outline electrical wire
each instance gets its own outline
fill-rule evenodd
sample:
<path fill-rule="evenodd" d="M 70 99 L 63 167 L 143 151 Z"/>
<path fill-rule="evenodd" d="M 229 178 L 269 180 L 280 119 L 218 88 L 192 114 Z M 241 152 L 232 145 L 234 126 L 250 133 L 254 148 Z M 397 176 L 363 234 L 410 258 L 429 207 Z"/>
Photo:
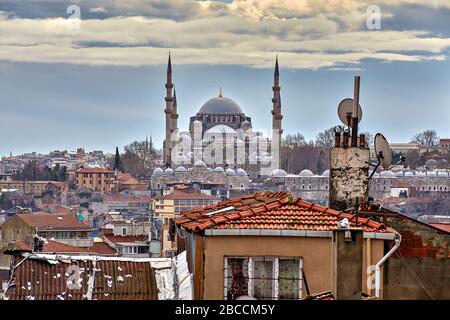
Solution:
<path fill-rule="evenodd" d="M 431 294 L 425 287 L 413 270 L 412 268 L 407 262 L 399 251 L 398 249 L 395 253 L 399 257 L 401 261 L 404 265 L 407 270 L 411 275 L 417 282 L 420 286 L 432 300 L 436 300 Z"/>

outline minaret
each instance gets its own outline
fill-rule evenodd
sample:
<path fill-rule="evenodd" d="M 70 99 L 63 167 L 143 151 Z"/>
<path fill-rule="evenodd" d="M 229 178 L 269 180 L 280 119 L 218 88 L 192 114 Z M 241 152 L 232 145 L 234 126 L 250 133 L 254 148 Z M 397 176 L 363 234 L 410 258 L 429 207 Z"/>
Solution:
<path fill-rule="evenodd" d="M 116 172 L 118 171 L 122 171 L 123 170 L 118 147 L 116 147 L 116 151 L 115 155 L 114 166 L 113 170 Z"/>
<path fill-rule="evenodd" d="M 172 130 L 175 131 L 178 129 L 177 118 L 178 120 L 179 115 L 177 112 L 177 103 L 176 90 L 174 85 L 173 97 L 173 101 L 172 116 Z"/>
<path fill-rule="evenodd" d="M 167 80 L 165 85 L 166 89 L 166 96 L 165 98 L 166 106 L 164 111 L 166 116 L 166 125 L 164 145 L 164 162 L 167 168 L 171 166 L 171 156 L 172 148 L 173 144 L 171 140 L 171 136 L 174 129 L 172 125 L 173 124 L 172 120 L 173 110 L 173 98 L 172 93 L 173 87 L 172 78 L 172 74 L 171 57 L 169 52 L 168 64 L 167 69 Z"/>
<path fill-rule="evenodd" d="M 272 112 L 272 145 L 271 147 L 274 164 L 273 164 L 275 168 L 280 168 L 281 162 L 280 155 L 281 141 L 282 131 L 283 133 L 282 124 L 281 103 L 281 98 L 280 94 L 281 88 L 279 84 L 279 77 L 278 54 L 276 60 L 274 74 L 273 97 L 272 100 L 273 105 Z M 279 145 L 276 147 L 274 146 L 274 142 Z"/>

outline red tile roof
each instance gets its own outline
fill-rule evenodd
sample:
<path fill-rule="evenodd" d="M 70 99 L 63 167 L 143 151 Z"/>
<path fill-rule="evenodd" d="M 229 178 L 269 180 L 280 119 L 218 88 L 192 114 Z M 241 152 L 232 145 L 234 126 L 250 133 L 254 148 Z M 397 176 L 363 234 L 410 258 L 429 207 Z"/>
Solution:
<path fill-rule="evenodd" d="M 55 264 L 50 264 L 48 260 L 31 257 L 23 261 L 14 271 L 15 284 L 8 289 L 5 294 L 9 300 L 86 300 L 88 292 L 92 292 L 92 300 L 157 300 L 158 290 L 155 277 L 155 272 L 150 262 L 138 262 L 130 260 L 122 261 L 118 258 L 114 260 L 97 260 L 94 265 L 93 260 L 71 256 L 70 260 L 62 260 Z M 79 269 L 79 288 L 70 288 L 68 284 L 69 276 L 73 276 L 75 267 Z M 16 263 L 24 257 L 16 256 Z M 90 274 L 94 274 L 93 281 L 90 283 Z"/>
<path fill-rule="evenodd" d="M 177 224 L 186 229 L 197 232 L 207 229 L 262 229 L 330 231 L 337 226 L 339 221 L 346 218 L 350 221 L 350 227 L 355 227 L 355 216 L 351 214 L 338 211 L 295 198 L 291 194 L 283 192 L 276 193 L 270 192 L 260 192 L 255 194 L 229 200 L 207 207 L 181 212 L 181 217 L 176 220 Z M 367 232 L 394 232 L 394 230 L 386 227 L 382 224 L 366 218 L 358 218 L 358 224 Z M 229 207 L 234 207 L 231 210 L 210 215 L 204 215 Z"/>
<path fill-rule="evenodd" d="M 148 237 L 148 236 L 143 235 L 131 236 L 121 236 L 107 235 L 102 236 L 113 243 L 123 243 L 138 242 L 142 242 L 147 241 Z"/>
<path fill-rule="evenodd" d="M 94 243 L 92 247 L 78 247 L 51 240 L 49 240 L 47 244 L 44 245 L 42 253 L 75 254 L 73 253 L 82 254 L 88 254 L 105 255 L 112 256 L 116 255 L 116 251 L 105 243 Z M 17 241 L 19 242 L 10 243 L 3 248 L 2 247 L 2 252 L 13 252 L 18 251 L 33 252 L 33 246 L 23 241 Z"/>
<path fill-rule="evenodd" d="M 191 200 L 200 199 L 214 199 L 219 200 L 219 199 L 211 195 L 206 194 L 189 192 L 185 192 L 177 190 L 175 190 L 175 191 L 169 194 L 162 196 L 161 196 L 156 199 L 161 199 L 165 200 L 168 199 L 172 200 L 185 199 Z"/>
<path fill-rule="evenodd" d="M 58 204 L 43 204 L 37 206 L 39 210 L 55 214 L 70 214 L 71 212 L 72 211 L 68 208 Z"/>
<path fill-rule="evenodd" d="M 114 172 L 113 170 L 105 168 L 78 168 L 80 169 L 76 170 L 76 173 L 108 173 L 113 174 Z"/>
<path fill-rule="evenodd" d="M 30 214 L 18 214 L 17 218 L 22 220 L 26 224 L 31 227 L 34 227 L 42 229 L 58 229 L 56 230 L 65 229 L 90 230 L 90 229 L 86 224 L 79 220 L 72 214 L 60 214 L 38 213 L 34 213 Z"/>
<path fill-rule="evenodd" d="M 448 232 L 450 232 L 450 224 L 436 223 L 431 224 L 432 226 L 445 231 Z"/>
<path fill-rule="evenodd" d="M 151 196 L 147 195 L 133 195 L 113 194 L 108 194 L 103 197 L 103 202 L 114 201 L 136 202 L 148 202 L 152 200 Z"/>

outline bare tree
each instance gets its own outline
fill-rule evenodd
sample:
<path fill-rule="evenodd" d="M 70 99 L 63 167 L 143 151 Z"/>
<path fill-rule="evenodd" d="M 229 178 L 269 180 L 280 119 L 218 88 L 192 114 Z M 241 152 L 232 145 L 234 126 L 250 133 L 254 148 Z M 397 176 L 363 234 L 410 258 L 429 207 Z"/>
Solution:
<path fill-rule="evenodd" d="M 293 147 L 298 147 L 303 146 L 307 144 L 305 139 L 303 135 L 299 133 L 295 133 L 297 134 L 288 134 L 283 140 L 282 144 L 283 146 L 292 148 Z"/>
<path fill-rule="evenodd" d="M 335 142 L 335 138 L 334 127 L 331 128 L 326 130 L 318 134 L 316 138 L 315 145 L 315 146 L 319 147 L 328 148 L 334 147 L 333 146 Z"/>
<path fill-rule="evenodd" d="M 439 138 L 435 130 L 427 130 L 425 131 L 417 134 L 411 139 L 411 143 L 416 143 L 426 145 L 434 146 L 438 144 L 439 142 Z"/>

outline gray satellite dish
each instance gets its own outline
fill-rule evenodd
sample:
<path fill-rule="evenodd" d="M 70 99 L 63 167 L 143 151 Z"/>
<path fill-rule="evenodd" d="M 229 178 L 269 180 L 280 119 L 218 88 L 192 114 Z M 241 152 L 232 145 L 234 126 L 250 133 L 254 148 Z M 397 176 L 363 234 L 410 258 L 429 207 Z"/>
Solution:
<path fill-rule="evenodd" d="M 375 136 L 374 143 L 374 147 L 376 155 L 379 157 L 380 163 L 382 167 L 386 170 L 387 170 L 391 167 L 392 157 L 391 150 L 389 144 L 387 140 L 381 133 L 377 133 Z"/>
<path fill-rule="evenodd" d="M 349 124 L 348 118 L 348 114 L 353 112 L 353 99 L 349 98 L 345 98 L 347 99 L 342 100 L 339 105 L 338 108 L 338 115 L 342 123 L 347 126 L 351 127 L 351 119 Z M 358 105 L 358 123 L 361 121 L 362 117 L 362 110 L 361 105 Z"/>

